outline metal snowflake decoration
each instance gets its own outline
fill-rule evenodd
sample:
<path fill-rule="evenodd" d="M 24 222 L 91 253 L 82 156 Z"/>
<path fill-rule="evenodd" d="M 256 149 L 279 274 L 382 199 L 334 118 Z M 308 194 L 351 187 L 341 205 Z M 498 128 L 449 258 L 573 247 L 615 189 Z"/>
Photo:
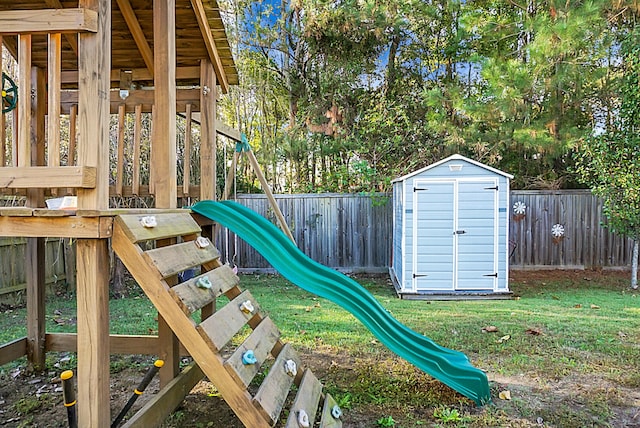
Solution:
<path fill-rule="evenodd" d="M 559 224 L 555 224 L 554 226 L 553 224 L 551 231 L 552 235 L 556 238 L 560 238 L 560 237 L 564 236 L 565 230 L 563 225 Z"/>
<path fill-rule="evenodd" d="M 526 210 L 526 206 L 522 201 L 518 201 L 514 203 L 513 208 L 514 214 L 518 215 L 522 215 L 525 214 Z"/>

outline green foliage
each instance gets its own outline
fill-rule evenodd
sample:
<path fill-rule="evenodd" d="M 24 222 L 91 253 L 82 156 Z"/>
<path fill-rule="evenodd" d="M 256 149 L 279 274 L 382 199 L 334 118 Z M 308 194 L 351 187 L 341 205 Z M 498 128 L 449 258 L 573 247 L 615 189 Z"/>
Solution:
<path fill-rule="evenodd" d="M 444 406 L 439 406 L 433 410 L 433 415 L 435 419 L 444 423 L 455 422 L 459 422 L 463 420 L 463 419 L 457 409 L 451 408 Z"/>
<path fill-rule="evenodd" d="M 386 417 L 382 417 L 376 421 L 376 424 L 381 427 L 394 427 L 396 423 L 392 416 L 384 416 Z"/>
<path fill-rule="evenodd" d="M 640 40 L 640 31 L 634 30 L 622 45 L 623 62 L 621 72 L 617 81 L 617 90 L 620 100 L 619 111 L 610 125 L 605 127 L 600 134 L 589 136 L 576 155 L 577 164 L 576 171 L 582 181 L 590 187 L 595 194 L 604 199 L 604 213 L 608 220 L 607 226 L 619 233 L 624 234 L 636 240 L 640 238 L 640 137 L 638 132 L 640 128 L 640 48 L 638 44 Z"/>
<path fill-rule="evenodd" d="M 619 54 L 619 38 L 634 24 L 633 8 L 603 0 L 564 2 L 534 0 L 522 4 L 508 0 L 419 0 L 378 2 L 371 0 L 306 0 L 274 4 L 241 0 L 228 0 L 237 17 L 234 23 L 238 46 L 237 62 L 241 76 L 241 87 L 233 89 L 229 102 L 221 101 L 223 118 L 247 133 L 269 181 L 280 191 L 304 192 L 389 190 L 391 179 L 457 152 L 514 174 L 514 188 L 558 188 L 578 185 L 572 172 L 572 151 L 592 130 L 595 118 L 605 116 L 608 122 L 617 109 L 611 84 Z M 256 191 L 253 177 L 241 170 L 238 190 Z"/>

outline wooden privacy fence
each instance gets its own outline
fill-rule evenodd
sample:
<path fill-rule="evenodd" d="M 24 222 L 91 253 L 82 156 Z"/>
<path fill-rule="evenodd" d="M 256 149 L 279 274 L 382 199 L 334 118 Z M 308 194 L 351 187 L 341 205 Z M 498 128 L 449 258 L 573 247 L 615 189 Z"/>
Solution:
<path fill-rule="evenodd" d="M 510 264 L 512 268 L 532 268 L 551 267 L 574 268 L 618 267 L 631 265 L 633 241 L 625 237 L 612 233 L 601 225 L 607 221 L 602 212 L 602 201 L 594 196 L 587 190 L 537 191 L 519 191 L 511 191 L 510 208 L 511 212 L 509 236 L 511 253 Z"/>
<path fill-rule="evenodd" d="M 0 302 L 5 302 L 13 304 L 20 303 L 19 298 L 15 293 L 24 290 L 26 285 L 26 266 L 25 253 L 27 242 L 25 238 L 0 238 Z M 69 240 L 57 239 L 47 239 L 45 243 L 45 282 L 51 284 L 61 281 L 65 281 L 72 286 L 75 278 L 75 260 L 73 256 L 73 248 Z"/>
<path fill-rule="evenodd" d="M 391 205 L 387 194 L 378 194 L 371 196 L 347 194 L 298 194 L 294 195 L 274 195 L 299 248 L 306 254 L 315 260 L 327 266 L 350 272 L 387 272 L 390 254 L 390 235 L 392 227 Z M 270 266 L 263 257 L 239 238 L 223 229 L 218 242 L 222 255 L 228 257 L 229 262 L 243 269 L 258 270 L 270 269 Z M 265 195 L 238 195 L 235 200 L 277 223 Z"/>
<path fill-rule="evenodd" d="M 624 267 L 630 265 L 632 254 L 632 240 L 612 233 L 601 225 L 606 221 L 602 214 L 602 202 L 587 190 L 537 191 L 516 191 L 510 193 L 510 220 L 509 237 L 510 267 L 515 269 Z M 392 209 L 389 194 L 362 195 L 342 194 L 275 195 L 299 248 L 316 261 L 347 272 L 385 272 L 390 264 L 392 229 Z M 231 233 L 224 231 L 217 244 L 230 262 L 242 269 L 258 271 L 270 269 L 270 265 L 254 250 Z M 236 201 L 275 221 L 264 195 L 238 195 Z M 513 208 L 517 204 L 518 212 Z"/>
<path fill-rule="evenodd" d="M 604 221 L 601 201 L 585 190 L 562 191 L 512 191 L 510 197 L 510 226 L 509 235 L 510 267 L 518 269 L 623 267 L 631 264 L 632 240 L 611 233 L 600 224 Z M 275 195 L 299 248 L 316 261 L 343 271 L 375 273 L 386 272 L 390 263 L 392 222 L 391 196 L 386 194 L 363 195 L 341 194 L 298 194 L 294 195 Z M 0 239 L 0 296 L 24 288 L 25 241 L 15 238 Z M 244 270 L 253 271 L 269 271 L 270 266 L 263 257 L 235 235 L 223 229 L 216 242 L 224 259 Z M 73 258 L 68 253 L 71 249 L 67 242 L 51 239 L 46 243 L 47 280 L 73 279 Z M 238 195 L 236 201 L 275 221 L 275 217 L 264 195 Z M 554 231 L 563 230 L 562 236 L 554 236 Z"/>

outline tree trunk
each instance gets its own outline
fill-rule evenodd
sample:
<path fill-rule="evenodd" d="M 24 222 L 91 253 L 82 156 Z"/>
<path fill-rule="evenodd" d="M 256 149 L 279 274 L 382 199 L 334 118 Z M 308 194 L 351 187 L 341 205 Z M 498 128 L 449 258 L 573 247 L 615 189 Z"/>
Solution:
<path fill-rule="evenodd" d="M 638 287 L 637 279 L 638 273 L 638 258 L 639 246 L 639 242 L 637 239 L 634 241 L 632 261 L 631 280 L 631 289 L 637 289 Z"/>

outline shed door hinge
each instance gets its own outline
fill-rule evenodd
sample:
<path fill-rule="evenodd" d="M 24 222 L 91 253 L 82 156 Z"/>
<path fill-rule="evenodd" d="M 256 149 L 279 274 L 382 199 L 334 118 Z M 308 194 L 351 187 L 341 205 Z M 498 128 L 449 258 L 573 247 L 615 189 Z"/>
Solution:
<path fill-rule="evenodd" d="M 487 187 L 483 189 L 485 190 L 493 190 L 498 191 L 499 187 L 497 185 L 493 187 Z"/>
<path fill-rule="evenodd" d="M 422 188 L 414 187 L 413 190 L 414 192 L 419 191 L 426 191 L 430 189 L 426 188 Z"/>
<path fill-rule="evenodd" d="M 484 277 L 493 277 L 497 278 L 498 277 L 498 273 L 497 272 L 492 274 L 486 274 L 482 276 Z"/>
<path fill-rule="evenodd" d="M 429 275 L 425 274 L 415 274 L 414 272 L 413 276 L 414 280 L 416 278 L 426 277 Z"/>

